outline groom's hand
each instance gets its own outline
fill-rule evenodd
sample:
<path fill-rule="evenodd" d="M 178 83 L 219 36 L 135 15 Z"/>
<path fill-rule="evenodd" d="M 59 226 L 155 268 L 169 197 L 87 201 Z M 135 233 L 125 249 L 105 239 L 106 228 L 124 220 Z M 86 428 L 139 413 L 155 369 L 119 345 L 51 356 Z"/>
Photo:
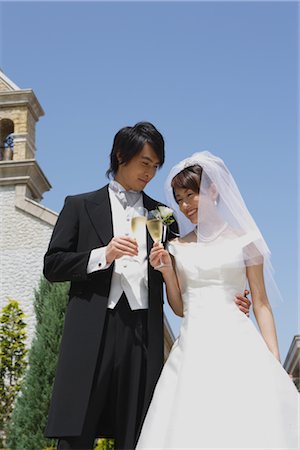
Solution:
<path fill-rule="evenodd" d="M 111 264 L 115 259 L 118 259 L 123 256 L 138 256 L 138 247 L 137 242 L 135 239 L 128 236 L 119 236 L 112 239 L 107 246 L 106 251 L 106 260 L 107 264 Z"/>
<path fill-rule="evenodd" d="M 245 313 L 248 318 L 251 305 L 251 301 L 247 298 L 247 295 L 249 295 L 249 291 L 245 289 L 244 294 L 244 295 L 240 293 L 236 294 L 235 301 L 235 302 L 241 311 Z"/>

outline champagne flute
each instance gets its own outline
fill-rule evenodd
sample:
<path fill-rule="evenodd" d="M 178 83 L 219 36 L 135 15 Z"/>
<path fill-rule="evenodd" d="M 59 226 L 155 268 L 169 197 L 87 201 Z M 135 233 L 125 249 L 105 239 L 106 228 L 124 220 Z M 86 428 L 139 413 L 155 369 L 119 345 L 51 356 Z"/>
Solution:
<path fill-rule="evenodd" d="M 143 239 L 145 235 L 146 224 L 148 212 L 146 208 L 140 207 L 133 207 L 131 211 L 131 230 L 132 234 L 138 242 L 143 242 Z"/>
<path fill-rule="evenodd" d="M 161 243 L 163 236 L 164 231 L 165 233 L 165 226 L 160 218 L 159 219 L 155 213 L 150 211 L 148 214 L 147 226 L 149 233 L 151 237 L 155 243 Z M 168 267 L 169 265 L 170 264 L 165 264 L 162 260 L 162 258 L 160 258 L 160 264 L 153 269 L 157 270 L 163 267 Z"/>
<path fill-rule="evenodd" d="M 138 240 L 143 237 L 145 229 L 147 218 L 148 213 L 147 209 L 146 209 L 142 207 L 137 207 L 133 209 L 131 217 L 131 229 L 132 233 L 137 240 Z"/>

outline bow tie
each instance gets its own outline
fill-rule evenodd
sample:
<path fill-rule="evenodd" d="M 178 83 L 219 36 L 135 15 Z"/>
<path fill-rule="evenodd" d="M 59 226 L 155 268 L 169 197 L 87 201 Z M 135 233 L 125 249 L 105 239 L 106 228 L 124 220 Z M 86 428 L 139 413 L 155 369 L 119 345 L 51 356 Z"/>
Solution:
<path fill-rule="evenodd" d="M 113 191 L 116 196 L 124 208 L 125 210 L 128 206 L 132 207 L 138 202 L 142 195 L 143 194 L 139 191 L 134 191 L 132 190 L 126 191 L 121 184 L 114 180 L 110 182 L 109 186 Z"/>

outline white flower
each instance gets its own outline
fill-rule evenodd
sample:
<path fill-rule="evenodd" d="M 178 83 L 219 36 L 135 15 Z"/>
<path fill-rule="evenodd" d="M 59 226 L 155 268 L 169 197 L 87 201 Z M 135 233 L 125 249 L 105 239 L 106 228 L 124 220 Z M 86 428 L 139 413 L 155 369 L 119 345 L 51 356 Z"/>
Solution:
<path fill-rule="evenodd" d="M 158 206 L 158 213 L 160 217 L 160 218 L 165 225 L 169 225 L 173 223 L 175 220 L 173 216 L 173 210 L 170 208 L 163 206 Z"/>
<path fill-rule="evenodd" d="M 158 209 L 160 213 L 162 219 L 173 214 L 173 210 L 171 208 L 164 206 L 158 206 Z"/>
<path fill-rule="evenodd" d="M 167 226 L 171 225 L 175 220 L 173 216 L 173 210 L 167 207 L 162 206 L 158 206 L 157 209 L 153 210 L 148 213 L 152 214 L 156 219 L 161 220 L 163 224 Z"/>

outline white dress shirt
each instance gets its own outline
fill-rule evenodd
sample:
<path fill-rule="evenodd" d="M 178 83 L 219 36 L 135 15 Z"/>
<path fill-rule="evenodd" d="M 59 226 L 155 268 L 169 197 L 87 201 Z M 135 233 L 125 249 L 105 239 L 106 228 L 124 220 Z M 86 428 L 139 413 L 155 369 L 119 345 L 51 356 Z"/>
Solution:
<path fill-rule="evenodd" d="M 132 257 L 125 256 L 115 260 L 108 302 L 108 308 L 113 309 L 116 305 L 124 291 L 132 310 L 143 309 L 147 309 L 148 305 L 147 250 L 146 227 L 145 232 L 137 238 L 138 242 L 138 257 Z M 116 184 L 122 188 L 117 182 L 114 182 L 113 190 L 109 185 L 109 194 L 111 205 L 114 236 L 132 235 L 131 230 L 131 221 L 129 216 L 130 208 L 128 205 L 125 209 L 120 200 L 116 191 Z M 87 273 L 91 273 L 100 270 L 106 270 L 109 266 L 106 261 L 106 247 L 102 247 L 97 249 L 92 249 L 87 268 Z M 133 207 L 143 207 L 143 198 L 141 194 Z"/>

